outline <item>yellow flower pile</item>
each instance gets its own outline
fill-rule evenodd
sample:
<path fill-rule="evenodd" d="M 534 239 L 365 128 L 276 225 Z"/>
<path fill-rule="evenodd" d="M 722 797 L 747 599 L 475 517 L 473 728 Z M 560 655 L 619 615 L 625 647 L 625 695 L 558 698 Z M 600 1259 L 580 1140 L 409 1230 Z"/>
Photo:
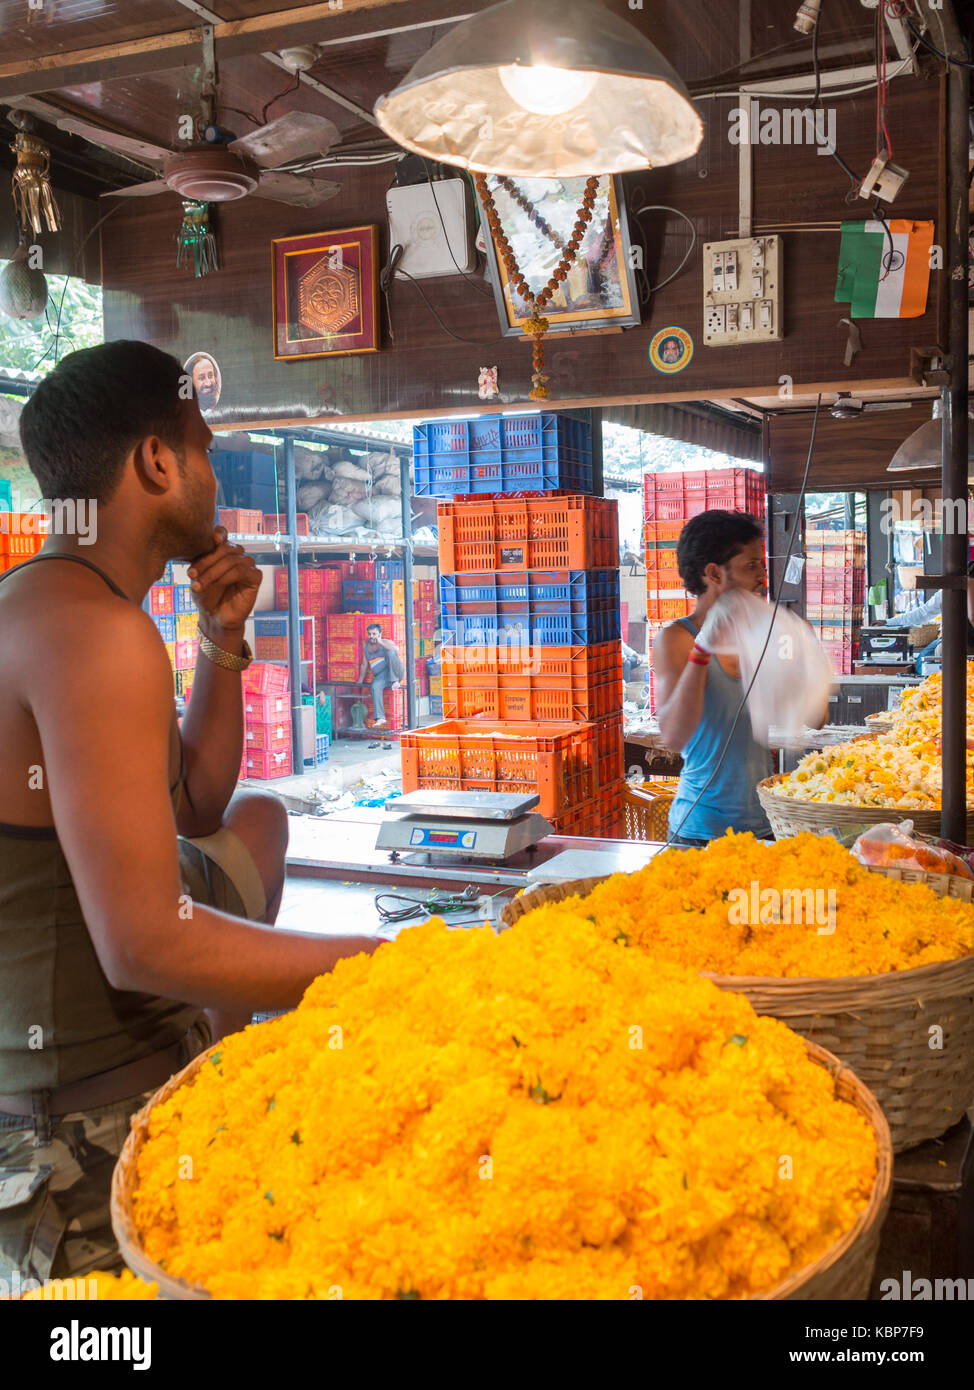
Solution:
<path fill-rule="evenodd" d="M 771 977 L 837 977 L 887 973 L 954 959 L 974 952 L 974 906 L 954 898 L 941 899 L 924 884 L 905 884 L 867 870 L 834 839 L 806 833 L 777 842 L 758 841 L 753 835 L 729 833 L 704 849 L 662 852 L 638 873 L 613 875 L 583 899 L 573 897 L 538 907 L 524 917 L 558 936 L 567 923 L 587 919 L 606 939 L 622 938 L 662 962 L 728 975 Z M 811 895 L 801 900 L 784 898 L 784 890 L 804 891 Z"/>
<path fill-rule="evenodd" d="M 406 931 L 372 956 L 346 960 L 313 983 L 297 1011 L 227 1038 L 191 1081 L 154 1111 L 139 1165 L 133 1212 L 148 1255 L 170 1273 L 205 1286 L 217 1298 L 732 1299 L 767 1290 L 829 1249 L 866 1206 L 876 1174 L 875 1132 L 854 1107 L 836 1099 L 830 1074 L 808 1059 L 803 1041 L 778 1020 L 756 1016 L 746 1000 L 602 937 L 587 920 L 551 923 L 539 915 L 505 932 L 448 930 L 438 918 Z"/>
<path fill-rule="evenodd" d="M 888 714 L 892 728 L 873 739 L 845 742 L 805 756 L 792 773 L 775 786 L 777 794 L 795 800 L 907 810 L 940 808 L 942 787 L 940 741 L 942 684 L 939 672 L 904 693 L 899 707 Z M 974 729 L 974 666 L 968 662 L 967 691 L 968 727 Z M 966 757 L 967 800 L 974 803 L 974 751 L 968 750 Z"/>
<path fill-rule="evenodd" d="M 154 1300 L 158 1293 L 158 1284 L 146 1283 L 128 1270 L 117 1273 L 100 1271 L 48 1281 L 39 1289 L 32 1290 L 23 1295 L 24 1301 L 32 1300 L 39 1301 L 65 1298 L 65 1286 L 75 1288 L 75 1297 L 95 1301 L 133 1301 Z"/>

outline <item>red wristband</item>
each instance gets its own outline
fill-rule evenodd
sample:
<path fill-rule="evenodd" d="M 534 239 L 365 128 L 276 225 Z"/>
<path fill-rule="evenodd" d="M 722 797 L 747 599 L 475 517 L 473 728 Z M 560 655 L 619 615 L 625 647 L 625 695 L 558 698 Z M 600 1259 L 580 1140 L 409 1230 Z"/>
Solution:
<path fill-rule="evenodd" d="M 694 643 L 688 659 L 694 664 L 705 667 L 709 665 L 711 654 L 699 647 Z"/>

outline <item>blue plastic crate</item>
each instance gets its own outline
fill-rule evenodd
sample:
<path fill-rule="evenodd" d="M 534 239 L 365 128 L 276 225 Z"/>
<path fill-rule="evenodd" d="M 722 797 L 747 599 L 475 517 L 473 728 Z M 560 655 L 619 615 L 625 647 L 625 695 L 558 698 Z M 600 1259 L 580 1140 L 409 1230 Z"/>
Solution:
<path fill-rule="evenodd" d="M 393 610 L 393 580 L 384 580 L 347 579 L 343 581 L 342 588 L 343 611 L 348 612 L 363 612 L 383 614 L 391 614 Z"/>
<path fill-rule="evenodd" d="M 393 581 L 400 581 L 404 579 L 404 565 L 402 561 L 382 561 L 376 560 L 374 564 L 374 576 L 376 580 Z"/>
<path fill-rule="evenodd" d="M 253 614 L 255 636 L 286 636 L 288 629 L 288 614 L 284 611 Z"/>
<path fill-rule="evenodd" d="M 169 585 L 173 584 L 173 569 L 172 562 L 168 561 L 165 566 L 162 577 L 156 582 L 161 585 Z"/>
<path fill-rule="evenodd" d="M 329 757 L 330 739 L 327 734 L 316 734 L 315 755 L 316 764 L 327 761 Z"/>
<path fill-rule="evenodd" d="M 196 605 L 194 601 L 191 585 L 175 585 L 174 590 L 174 613 L 196 613 Z"/>
<path fill-rule="evenodd" d="M 593 492 L 591 424 L 561 414 L 542 413 L 484 416 L 465 421 L 429 421 L 414 427 L 414 490 L 417 495 L 451 496 L 455 495 L 563 490 L 584 494 Z"/>
<path fill-rule="evenodd" d="M 430 695 L 429 700 L 430 715 L 442 716 L 443 712 L 443 702 L 441 696 L 435 697 Z"/>
<path fill-rule="evenodd" d="M 446 641 L 461 645 L 586 645 L 621 640 L 621 621 L 618 570 L 593 570 L 585 571 L 529 571 L 507 574 L 449 574 L 441 576 L 441 625 Z"/>
<path fill-rule="evenodd" d="M 171 642 L 176 640 L 175 623 L 175 616 L 170 614 L 155 614 L 151 615 L 163 641 Z"/>

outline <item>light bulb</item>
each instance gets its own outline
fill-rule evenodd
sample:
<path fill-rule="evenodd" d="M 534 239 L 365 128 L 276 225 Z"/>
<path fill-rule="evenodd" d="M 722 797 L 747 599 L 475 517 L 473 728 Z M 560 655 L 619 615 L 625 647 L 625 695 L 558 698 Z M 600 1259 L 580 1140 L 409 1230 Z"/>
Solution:
<path fill-rule="evenodd" d="M 574 109 L 584 101 L 594 86 L 599 73 L 539 66 L 510 65 L 499 67 L 497 71 L 503 86 L 514 101 L 524 109 L 535 114 L 544 115 L 562 114 Z"/>

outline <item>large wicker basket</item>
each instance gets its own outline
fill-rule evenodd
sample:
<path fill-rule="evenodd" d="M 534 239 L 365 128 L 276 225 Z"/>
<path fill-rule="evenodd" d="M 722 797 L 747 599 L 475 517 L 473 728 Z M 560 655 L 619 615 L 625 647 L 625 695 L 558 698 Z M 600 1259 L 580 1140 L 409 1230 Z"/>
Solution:
<path fill-rule="evenodd" d="M 784 839 L 803 832 L 822 833 L 834 828 L 871 825 L 910 819 L 918 833 L 940 836 L 941 809 L 901 809 L 796 800 L 781 794 L 778 788 L 788 774 L 777 774 L 758 783 L 757 792 L 776 839 Z M 974 805 L 968 805 L 966 843 L 974 843 Z"/>
<path fill-rule="evenodd" d="M 721 988 L 744 994 L 758 1013 L 778 1017 L 796 1031 L 838 1056 L 877 1097 L 889 1124 L 895 1153 L 940 1136 L 961 1118 L 974 1097 L 974 954 L 959 959 L 904 971 L 868 976 L 828 978 L 808 977 L 775 978 L 721 975 L 701 971 Z M 532 908 L 577 894 L 585 897 L 603 878 L 545 885 L 512 901 L 501 911 L 501 926 L 509 926 Z M 971 899 L 972 882 L 959 876 L 895 870 L 882 871 L 906 881 L 927 883 L 939 895 Z M 930 1047 L 939 1036 L 942 1048 Z"/>
<path fill-rule="evenodd" d="M 869 1201 L 851 1228 L 817 1260 L 789 1276 L 772 1289 L 754 1298 L 762 1300 L 861 1300 L 867 1297 L 873 1273 L 880 1235 L 891 1195 L 892 1153 L 889 1130 L 880 1107 L 861 1081 L 834 1056 L 814 1043 L 806 1042 L 809 1057 L 832 1073 L 836 1097 L 855 1106 L 873 1128 L 877 1143 L 877 1173 Z M 137 1169 L 138 1155 L 147 1138 L 150 1111 L 191 1080 L 216 1048 L 212 1047 L 171 1078 L 132 1119 L 131 1128 L 114 1171 L 111 1195 L 111 1216 L 113 1229 L 125 1262 L 140 1277 L 159 1286 L 159 1297 L 174 1300 L 197 1300 L 211 1298 L 207 1290 L 165 1272 L 146 1255 L 134 1218 L 133 1196 L 138 1184 Z"/>

